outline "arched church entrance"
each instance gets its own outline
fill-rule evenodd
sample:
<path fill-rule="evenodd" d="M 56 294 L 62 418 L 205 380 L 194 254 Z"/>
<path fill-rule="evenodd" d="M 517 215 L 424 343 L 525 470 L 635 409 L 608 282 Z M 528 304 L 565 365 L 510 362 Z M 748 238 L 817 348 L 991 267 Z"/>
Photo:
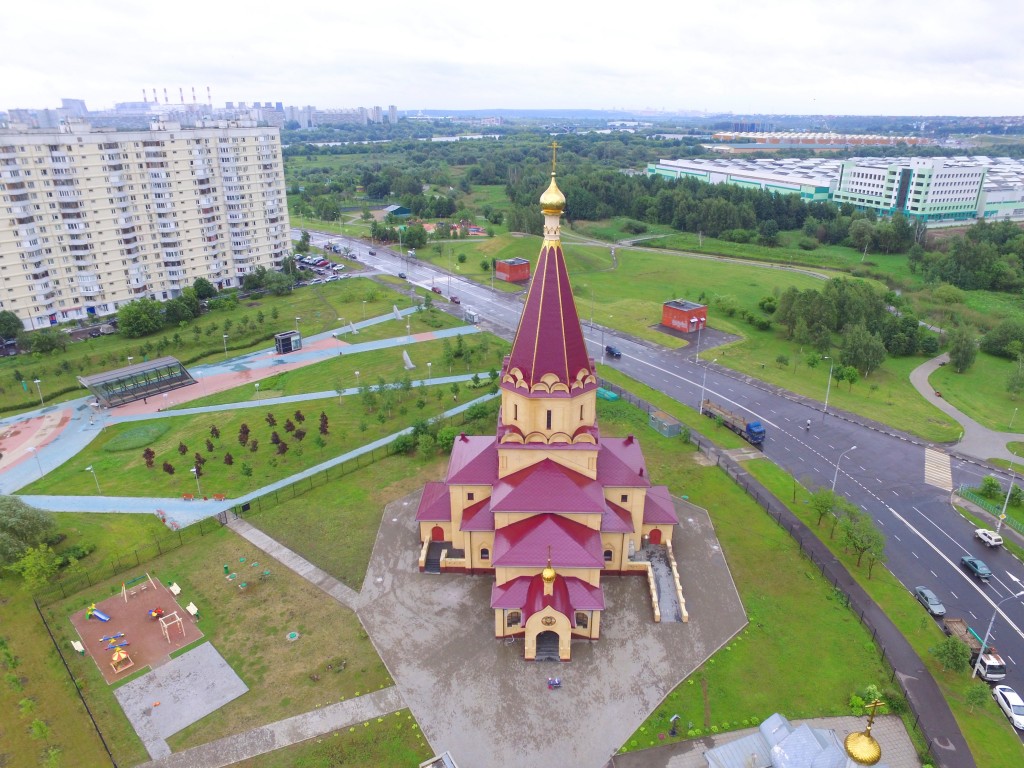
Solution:
<path fill-rule="evenodd" d="M 444 541 L 444 529 L 440 526 L 434 526 L 432 530 L 431 537 L 431 541 Z"/>
<path fill-rule="evenodd" d="M 662 542 L 662 533 L 660 529 L 655 528 L 650 532 L 649 539 L 650 543 L 656 545 L 660 545 Z"/>
<path fill-rule="evenodd" d="M 560 661 L 559 646 L 559 636 L 557 632 L 548 630 L 537 634 L 535 661 Z"/>

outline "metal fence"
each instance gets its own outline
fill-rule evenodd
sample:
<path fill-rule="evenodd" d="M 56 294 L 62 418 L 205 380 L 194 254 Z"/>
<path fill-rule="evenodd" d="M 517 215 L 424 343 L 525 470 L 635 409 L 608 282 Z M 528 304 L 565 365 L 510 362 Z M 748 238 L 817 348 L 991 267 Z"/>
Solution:
<path fill-rule="evenodd" d="M 962 484 L 957 491 L 958 495 L 985 510 L 994 516 L 998 519 L 1003 513 L 1002 508 L 998 505 L 985 498 L 968 486 Z M 1007 516 L 1003 523 L 1004 524 L 1020 533 L 1024 534 L 1024 524 L 1011 517 Z"/>

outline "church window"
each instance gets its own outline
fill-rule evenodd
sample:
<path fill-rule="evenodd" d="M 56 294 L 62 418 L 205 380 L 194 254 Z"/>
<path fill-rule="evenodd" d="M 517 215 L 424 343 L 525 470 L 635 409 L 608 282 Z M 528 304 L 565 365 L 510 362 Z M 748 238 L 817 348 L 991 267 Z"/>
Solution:
<path fill-rule="evenodd" d="M 584 612 L 576 612 L 575 617 L 577 626 L 584 629 L 588 628 L 589 618 L 588 614 Z"/>
<path fill-rule="evenodd" d="M 552 411 L 547 409 L 546 416 L 546 427 L 549 431 L 552 427 Z"/>
<path fill-rule="evenodd" d="M 628 501 L 628 495 L 626 494 L 621 494 L 620 498 L 620 502 L 623 503 L 627 503 Z"/>
<path fill-rule="evenodd" d="M 473 492 L 468 492 L 467 494 L 467 498 L 469 501 L 473 501 L 475 497 L 475 493 Z"/>
<path fill-rule="evenodd" d="M 580 408 L 580 414 L 579 419 L 582 420 L 584 419 L 584 407 L 581 403 Z"/>
<path fill-rule="evenodd" d="M 518 420 L 518 404 L 513 404 L 513 418 L 514 420 Z"/>
<path fill-rule="evenodd" d="M 613 551 L 610 549 L 606 549 L 604 552 L 604 560 L 607 562 L 611 562 L 613 559 Z"/>
<path fill-rule="evenodd" d="M 519 626 L 521 623 L 521 611 L 510 611 L 507 615 L 507 626 L 510 627 Z"/>
<path fill-rule="evenodd" d="M 480 553 L 480 560 L 489 560 L 489 548 L 481 548 Z"/>

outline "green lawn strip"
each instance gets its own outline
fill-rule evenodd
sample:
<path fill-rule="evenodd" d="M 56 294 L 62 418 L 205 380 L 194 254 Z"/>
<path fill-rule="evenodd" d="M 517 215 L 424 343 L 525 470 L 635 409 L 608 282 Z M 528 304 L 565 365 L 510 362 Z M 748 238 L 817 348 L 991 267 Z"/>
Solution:
<path fill-rule="evenodd" d="M 370 415 L 357 397 L 347 398 L 340 405 L 337 397 L 286 405 L 269 405 L 265 408 L 209 413 L 171 418 L 171 430 L 149 447 L 156 453 L 152 469 L 146 467 L 142 450 L 107 452 L 106 445 L 123 433 L 140 428 L 138 422 L 111 426 L 79 454 L 21 491 L 28 494 L 97 495 L 92 473 L 82 471 L 91 465 L 98 476 L 103 495 L 171 497 L 197 493 L 195 479 L 190 471 L 197 451 L 206 459 L 200 483 L 206 495 L 219 494 L 237 497 L 404 428 L 428 416 L 451 396 L 448 386 L 425 387 L 422 399 L 418 388 L 412 390 L 391 410 L 390 419 L 380 406 Z M 317 448 L 319 413 L 328 415 L 329 429 L 324 448 Z M 240 444 L 238 437 L 243 422 L 250 428 L 248 445 L 259 442 L 256 454 Z M 308 434 L 301 443 L 283 427 L 288 419 Z M 271 439 L 274 432 L 290 448 L 284 456 L 278 454 Z M 271 428 L 265 419 L 268 414 L 274 415 L 277 424 Z M 163 470 L 164 461 L 175 467 L 174 475 Z M 295 417 L 296 410 L 304 413 L 305 421 L 301 423 Z M 220 438 L 210 437 L 214 425 L 220 431 Z M 230 452 L 234 462 L 229 466 L 223 459 Z M 205 445 L 207 438 L 215 445 L 211 452 Z M 471 391 L 463 385 L 463 397 L 469 397 Z M 244 475 L 246 465 L 252 470 L 251 475 Z M 376 417 L 385 414 L 383 423 Z"/>
<path fill-rule="evenodd" d="M 807 502 L 810 494 L 802 487 L 797 488 L 797 502 L 791 503 L 793 488 L 792 477 L 776 466 L 767 462 L 748 462 L 744 467 L 790 508 L 829 546 L 832 552 L 896 625 L 918 653 L 939 684 L 964 735 L 978 765 L 997 766 L 1018 764 L 1024 756 L 1021 744 L 991 699 L 971 713 L 964 701 L 964 695 L 972 682 L 968 673 L 958 674 L 942 671 L 930 651 L 943 637 L 938 624 L 921 607 L 906 588 L 885 568 L 875 567 L 869 580 L 866 565 L 856 566 L 856 557 L 844 551 L 838 540 L 829 538 L 830 524 L 826 521 L 818 528 L 817 518 Z"/>
<path fill-rule="evenodd" d="M 717 445 L 727 449 L 742 447 L 748 443 L 725 427 L 718 425 L 716 421 L 700 414 L 670 397 L 609 366 L 602 366 L 599 371 L 600 377 L 625 389 L 679 420 L 684 426 L 694 429 L 707 437 Z"/>
<path fill-rule="evenodd" d="M 388 502 L 405 495 L 444 475 L 446 458 L 437 456 L 424 459 L 418 457 L 390 456 L 358 469 L 355 474 L 341 475 L 341 470 L 326 483 L 293 497 L 287 492 L 261 500 L 246 517 L 249 522 L 314 564 L 357 591 L 361 588 L 381 520 L 382 509 Z M 341 514 L 325 515 L 324 509 L 337 509 Z"/>
<path fill-rule="evenodd" d="M 172 749 L 182 749 L 304 712 L 315 707 L 385 687 L 392 683 L 355 615 L 328 599 L 320 591 L 225 528 L 209 534 L 191 546 L 182 547 L 146 564 L 151 576 L 163 582 L 176 581 L 182 588 L 182 599 L 195 602 L 201 609 L 200 629 L 251 690 L 171 738 Z M 145 753 L 92 659 L 76 656 L 73 669 L 82 681 L 88 700 L 120 764 L 134 764 L 145 759 Z M 122 581 L 119 576 L 44 609 L 58 639 L 65 645 L 77 635 L 66 616 L 94 601 L 116 594 Z M 223 578 L 222 564 L 236 562 L 240 556 L 257 560 L 273 574 L 244 593 Z M 295 643 L 284 638 L 290 630 L 302 635 Z"/>
<path fill-rule="evenodd" d="M 179 328 L 167 328 L 148 337 L 131 339 L 115 334 L 70 343 L 64 352 L 0 358 L 0 409 L 30 409 L 39 404 L 33 381 L 38 378 L 46 402 L 61 402 L 83 396 L 87 392 L 77 384 L 75 376 L 90 375 L 127 365 L 129 355 L 137 362 L 169 354 L 192 364 L 224 360 L 223 334 L 228 333 L 228 348 L 231 356 L 273 345 L 266 337 L 273 333 L 293 329 L 296 317 L 302 317 L 298 327 L 305 336 L 338 328 L 338 317 L 355 319 L 362 315 L 364 304 L 367 317 L 388 313 L 396 304 L 401 310 L 415 303 L 407 292 L 389 290 L 372 280 L 350 279 L 296 290 L 282 298 L 269 295 L 240 302 L 234 309 L 209 312 Z M 50 396 L 60 389 L 73 389 L 58 396 Z M 258 312 L 264 315 L 264 323 L 257 322 Z M 198 338 L 193 332 L 194 326 L 201 329 Z M 230 329 L 224 330 L 226 321 L 231 321 Z M 166 337 L 166 346 L 158 347 Z M 27 381 L 27 391 L 20 383 Z"/>
<path fill-rule="evenodd" d="M 432 756 L 432 752 L 408 709 L 360 723 L 284 748 L 273 751 L 245 761 L 246 768 L 334 768 L 372 766 L 376 768 L 407 768 L 417 765 Z"/>
<path fill-rule="evenodd" d="M 451 367 L 445 365 L 445 339 L 411 343 L 407 346 L 399 346 L 342 355 L 261 379 L 258 395 L 254 385 L 246 384 L 173 406 L 175 410 L 260 400 L 276 397 L 316 392 L 334 391 L 362 386 L 378 386 L 381 377 L 388 383 L 397 383 L 408 377 L 410 381 L 484 371 L 498 367 L 509 346 L 507 341 L 487 333 L 467 335 L 462 342 L 469 355 L 454 361 Z M 402 351 L 407 351 L 416 368 L 406 371 Z M 457 352 L 458 340 L 453 339 L 447 342 Z"/>
<path fill-rule="evenodd" d="M 740 635 L 674 690 L 623 746 L 626 751 L 690 737 L 688 723 L 706 735 L 712 725 L 716 730 L 744 728 L 778 711 L 792 718 L 847 714 L 849 696 L 871 682 L 882 687 L 888 677 L 868 633 L 811 563 L 804 559 L 790 536 L 770 519 L 719 468 L 699 466 L 693 448 L 679 439 L 664 438 L 647 429 L 641 438 L 652 480 L 666 482 L 675 494 L 686 493 L 691 501 L 709 509 L 733 576 L 751 622 Z M 680 714 L 681 729 L 677 739 L 668 736 L 671 715 Z M 814 675 L 807 676 L 808 648 L 829 649 L 827 653 L 814 653 Z M 702 686 L 706 680 L 710 722 L 706 722 Z M 606 432 L 615 419 L 603 417 Z"/>
<path fill-rule="evenodd" d="M 1024 401 L 1006 391 L 1006 383 L 1009 376 L 1016 368 L 1017 362 L 978 351 L 974 366 L 959 375 L 953 365 L 946 365 L 939 368 L 928 378 L 933 389 L 940 392 L 943 398 L 966 415 L 989 429 L 1007 432 L 1024 432 Z"/>
<path fill-rule="evenodd" d="M 743 341 L 702 353 L 702 358 L 717 359 L 717 364 L 823 403 L 828 393 L 829 408 L 851 412 L 932 441 L 941 442 L 956 441 L 962 429 L 953 419 L 925 400 L 909 382 L 910 372 L 926 360 L 919 356 L 888 358 L 881 368 L 852 386 L 845 382 L 828 384 L 829 360 L 820 360 L 812 370 L 804 364 L 809 350 L 784 339 L 778 330 L 758 331 L 747 325 Z M 782 368 L 776 361 L 781 354 L 790 362 Z"/>

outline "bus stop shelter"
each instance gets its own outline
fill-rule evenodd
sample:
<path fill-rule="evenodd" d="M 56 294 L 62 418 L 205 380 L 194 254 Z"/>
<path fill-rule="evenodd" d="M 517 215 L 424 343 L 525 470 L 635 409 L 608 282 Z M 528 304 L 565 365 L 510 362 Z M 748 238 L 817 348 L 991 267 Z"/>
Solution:
<path fill-rule="evenodd" d="M 89 376 L 81 376 L 77 379 L 103 406 L 114 407 L 157 395 L 196 383 L 184 366 L 174 357 L 168 356 Z"/>

